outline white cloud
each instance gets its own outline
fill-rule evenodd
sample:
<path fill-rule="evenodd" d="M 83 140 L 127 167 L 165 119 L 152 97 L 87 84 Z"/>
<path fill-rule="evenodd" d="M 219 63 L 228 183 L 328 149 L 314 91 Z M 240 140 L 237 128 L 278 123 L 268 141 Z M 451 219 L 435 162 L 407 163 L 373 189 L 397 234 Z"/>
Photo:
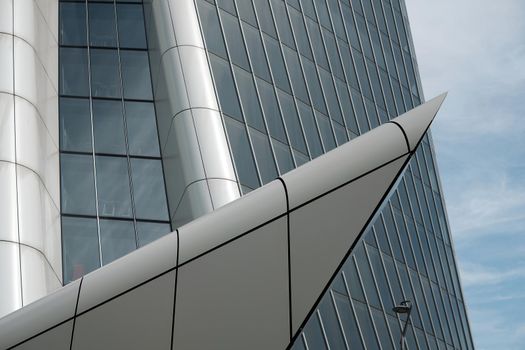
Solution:
<path fill-rule="evenodd" d="M 465 263 L 460 266 L 460 272 L 464 288 L 476 286 L 484 286 L 496 284 L 500 284 L 507 281 L 525 277 L 525 266 L 505 269 L 501 269 L 492 268 L 477 264 L 471 263 Z M 502 300 L 499 296 L 495 295 L 494 298 L 500 298 L 500 302 Z M 493 301 L 495 299 L 491 298 L 489 300 Z"/>

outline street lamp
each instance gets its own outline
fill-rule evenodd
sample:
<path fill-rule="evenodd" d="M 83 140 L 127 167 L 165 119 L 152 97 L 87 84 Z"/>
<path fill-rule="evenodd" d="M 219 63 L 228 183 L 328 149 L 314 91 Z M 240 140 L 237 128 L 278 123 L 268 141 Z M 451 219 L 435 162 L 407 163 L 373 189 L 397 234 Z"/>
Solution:
<path fill-rule="evenodd" d="M 409 300 L 405 300 L 400 302 L 400 304 L 395 306 L 392 310 L 397 314 L 407 314 L 407 317 L 404 326 L 402 330 L 400 344 L 401 345 L 400 349 L 403 350 L 404 348 L 404 341 L 407 328 L 412 308 L 411 302 Z"/>

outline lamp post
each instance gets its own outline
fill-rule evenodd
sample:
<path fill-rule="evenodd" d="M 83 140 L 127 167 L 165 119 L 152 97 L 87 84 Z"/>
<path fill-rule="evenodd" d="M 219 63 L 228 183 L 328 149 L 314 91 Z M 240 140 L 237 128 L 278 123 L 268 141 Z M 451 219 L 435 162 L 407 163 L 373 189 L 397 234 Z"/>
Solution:
<path fill-rule="evenodd" d="M 403 300 L 405 301 L 401 301 L 399 305 L 395 306 L 392 310 L 397 314 L 407 314 L 407 317 L 404 325 L 402 330 L 400 344 L 400 349 L 403 350 L 404 348 L 404 341 L 407 328 L 412 308 L 411 302 L 408 300 Z"/>

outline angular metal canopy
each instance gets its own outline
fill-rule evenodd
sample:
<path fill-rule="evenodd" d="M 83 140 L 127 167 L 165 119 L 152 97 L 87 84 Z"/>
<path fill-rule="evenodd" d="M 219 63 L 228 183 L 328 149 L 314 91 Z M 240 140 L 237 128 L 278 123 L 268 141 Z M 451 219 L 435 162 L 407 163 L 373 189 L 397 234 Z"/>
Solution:
<path fill-rule="evenodd" d="M 292 343 L 338 270 L 397 180 L 436 114 L 445 97 L 443 94 L 403 115 L 284 175 L 278 179 L 223 207 L 180 228 L 174 232 L 62 288 L 56 292 L 0 320 L 0 349 L 285 349 Z"/>

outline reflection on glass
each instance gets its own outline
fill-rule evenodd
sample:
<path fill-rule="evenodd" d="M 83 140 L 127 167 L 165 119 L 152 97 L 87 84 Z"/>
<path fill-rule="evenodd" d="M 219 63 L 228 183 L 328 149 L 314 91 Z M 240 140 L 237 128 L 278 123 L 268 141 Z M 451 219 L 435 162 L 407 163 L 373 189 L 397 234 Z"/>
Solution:
<path fill-rule="evenodd" d="M 127 127 L 129 151 L 130 155 L 159 157 L 160 153 L 154 107 L 153 103 L 125 101 L 125 111 Z"/>
<path fill-rule="evenodd" d="M 93 170 L 93 156 L 83 155 L 61 154 L 61 208 L 63 213 L 72 214 L 95 215 L 95 194 Z"/>
<path fill-rule="evenodd" d="M 131 164 L 135 210 L 135 214 L 138 219 L 165 220 L 169 219 L 168 215 L 161 162 L 160 160 L 140 159 L 131 159 Z"/>
<path fill-rule="evenodd" d="M 122 101 L 102 100 L 93 99 L 93 114 L 95 149 L 95 153 L 118 154 L 126 154 L 123 117 L 122 112 Z"/>
<path fill-rule="evenodd" d="M 143 14 L 142 5 L 128 4 L 117 4 L 118 33 L 119 35 L 119 47 L 124 48 L 147 49 L 146 39 Z"/>
<path fill-rule="evenodd" d="M 95 97 L 106 97 L 117 98 L 121 96 L 121 88 L 119 70 L 118 53 L 114 50 L 93 49 L 90 51 L 91 63 L 91 85 L 92 95 Z"/>
<path fill-rule="evenodd" d="M 117 44 L 115 26 L 115 17 L 114 4 L 89 3 L 89 22 L 90 46 L 116 47 Z"/>
<path fill-rule="evenodd" d="M 87 50 L 79 48 L 60 48 L 60 92 L 62 95 L 77 96 L 89 96 L 88 73 Z"/>
<path fill-rule="evenodd" d="M 95 219 L 66 217 L 62 217 L 62 233 L 63 247 L 62 247 L 64 270 L 64 283 L 66 284 L 81 277 L 99 267 L 100 265 L 99 251 L 97 229 L 97 224 Z"/>
<path fill-rule="evenodd" d="M 260 171 L 262 183 L 265 184 L 273 180 L 278 176 L 276 167 L 269 141 L 268 136 L 259 132 L 254 129 L 250 128 L 249 132 L 252 139 L 256 161 Z"/>
<path fill-rule="evenodd" d="M 147 52 L 143 51 L 130 51 L 122 50 L 120 52 L 122 67 L 122 77 L 124 94 L 124 98 L 131 99 L 148 100 L 152 100 L 153 96 L 152 97 L 151 77 L 149 67 L 149 61 Z"/>
<path fill-rule="evenodd" d="M 60 3 L 60 44 L 64 45 L 85 46 L 87 37 L 86 32 L 86 22 L 85 3 Z"/>
<path fill-rule="evenodd" d="M 60 101 L 60 145 L 61 149 L 66 151 L 87 152 L 92 152 L 91 137 L 91 122 L 89 100 L 87 99 L 61 98 Z"/>
<path fill-rule="evenodd" d="M 97 187 L 99 214 L 101 216 L 126 217 L 131 217 L 132 213 L 127 159 L 122 157 L 116 157 L 96 156 L 97 178 Z"/>
<path fill-rule="evenodd" d="M 136 241 L 133 221 L 109 220 L 100 220 L 100 233 L 102 256 L 102 263 L 105 265 L 122 256 L 136 249 Z"/>

